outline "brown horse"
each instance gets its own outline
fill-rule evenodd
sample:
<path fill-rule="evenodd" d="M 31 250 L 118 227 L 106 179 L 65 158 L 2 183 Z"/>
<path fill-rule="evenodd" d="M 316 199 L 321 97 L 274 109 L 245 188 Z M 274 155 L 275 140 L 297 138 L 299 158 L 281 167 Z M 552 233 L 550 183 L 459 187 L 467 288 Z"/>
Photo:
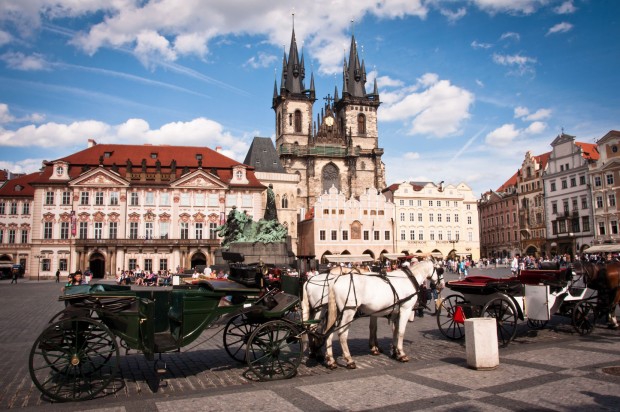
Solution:
<path fill-rule="evenodd" d="M 601 310 L 608 310 L 608 318 L 609 326 L 615 329 L 618 329 L 618 322 L 615 315 L 616 308 L 620 302 L 620 262 L 613 261 L 603 264 L 588 262 L 575 262 L 574 269 L 577 274 L 583 275 L 585 284 L 590 288 L 596 290 L 599 297 L 598 303 Z"/>

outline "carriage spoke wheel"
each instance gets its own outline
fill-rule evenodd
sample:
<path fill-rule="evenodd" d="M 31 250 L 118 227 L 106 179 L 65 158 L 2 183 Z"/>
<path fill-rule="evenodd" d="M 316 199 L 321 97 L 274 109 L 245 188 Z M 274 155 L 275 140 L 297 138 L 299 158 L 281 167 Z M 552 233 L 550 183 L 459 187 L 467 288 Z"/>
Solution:
<path fill-rule="evenodd" d="M 591 333 L 594 329 L 597 316 L 596 311 L 596 306 L 591 302 L 583 300 L 577 303 L 573 310 L 572 322 L 573 326 L 577 332 L 581 335 L 586 335 Z"/>
<path fill-rule="evenodd" d="M 290 378 L 295 375 L 302 358 L 302 344 L 297 327 L 284 321 L 276 320 L 262 324 L 254 331 L 249 339 L 246 360 L 251 372 L 255 374 L 259 379 L 265 381 Z"/>
<path fill-rule="evenodd" d="M 231 318 L 226 324 L 223 335 L 223 340 L 224 348 L 231 358 L 239 362 L 246 362 L 246 351 L 248 339 L 259 324 L 250 322 L 247 315 L 244 312 Z"/>
<path fill-rule="evenodd" d="M 461 295 L 451 295 L 443 299 L 437 311 L 436 319 L 440 332 L 449 339 L 454 340 L 458 340 L 463 338 L 465 333 L 463 320 L 459 318 L 458 313 L 463 314 L 461 306 L 467 302 Z M 455 313 L 458 316 L 455 318 Z"/>
<path fill-rule="evenodd" d="M 43 394 L 53 400 L 60 401 L 79 401 L 93 398 L 107 387 L 114 377 L 119 365 L 119 349 L 115 337 L 105 325 L 95 320 L 84 318 L 73 318 L 59 321 L 49 325 L 37 339 L 32 347 L 29 358 L 29 371 L 34 384 Z"/>
<path fill-rule="evenodd" d="M 541 320 L 529 319 L 528 317 L 527 323 L 530 328 L 535 330 L 539 330 L 544 328 L 547 325 L 548 321 L 546 320 Z"/>
<path fill-rule="evenodd" d="M 497 325 L 497 332 L 498 342 L 500 346 L 504 347 L 516 336 L 517 326 L 517 312 L 512 302 L 504 298 L 497 298 L 490 301 L 483 307 L 482 316 L 495 318 Z"/>

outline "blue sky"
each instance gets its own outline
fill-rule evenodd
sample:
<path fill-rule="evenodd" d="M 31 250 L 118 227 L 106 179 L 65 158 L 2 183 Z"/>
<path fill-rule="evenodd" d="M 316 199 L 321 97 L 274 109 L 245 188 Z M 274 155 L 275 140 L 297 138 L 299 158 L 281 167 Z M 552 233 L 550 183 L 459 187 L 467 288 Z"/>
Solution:
<path fill-rule="evenodd" d="M 275 124 L 271 101 L 275 77 L 280 80 L 283 46 L 288 53 L 293 13 L 298 44 L 304 50 L 307 78 L 314 72 L 316 87 L 315 117 L 323 105 L 323 97 L 342 87 L 342 61 L 354 33 L 368 72 L 368 91 L 376 77 L 382 103 L 378 113 L 380 144 L 384 149 L 388 184 L 409 180 L 468 184 L 477 196 L 489 189 L 496 189 L 519 168 L 527 151 L 543 154 L 562 130 L 585 142 L 594 142 L 612 129 L 620 130 L 620 2 L 613 0 L 302 0 L 261 2 L 246 0 L 0 0 L 0 167 L 17 173 L 38 170 L 42 160 L 52 160 L 86 148 L 88 138 L 100 143 L 163 144 L 221 146 L 226 154 L 242 162 L 253 136 L 274 136 Z"/>

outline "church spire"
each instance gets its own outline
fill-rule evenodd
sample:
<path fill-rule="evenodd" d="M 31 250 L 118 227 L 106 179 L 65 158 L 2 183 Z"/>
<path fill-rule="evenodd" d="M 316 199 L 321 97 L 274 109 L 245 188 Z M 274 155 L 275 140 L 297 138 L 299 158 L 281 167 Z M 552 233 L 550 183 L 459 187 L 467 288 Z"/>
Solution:
<path fill-rule="evenodd" d="M 288 59 L 285 69 L 285 82 L 283 86 L 287 93 L 301 94 L 303 91 L 303 82 L 305 75 L 305 69 L 303 66 L 303 57 L 300 63 L 299 57 L 294 28 L 293 28 L 292 32 L 290 48 Z"/>
<path fill-rule="evenodd" d="M 360 63 L 357 47 L 354 35 L 352 35 L 348 64 L 345 58 L 343 78 L 344 76 L 343 92 L 343 96 L 347 93 L 354 97 L 365 97 L 366 94 L 365 87 L 366 80 L 365 65 Z"/>

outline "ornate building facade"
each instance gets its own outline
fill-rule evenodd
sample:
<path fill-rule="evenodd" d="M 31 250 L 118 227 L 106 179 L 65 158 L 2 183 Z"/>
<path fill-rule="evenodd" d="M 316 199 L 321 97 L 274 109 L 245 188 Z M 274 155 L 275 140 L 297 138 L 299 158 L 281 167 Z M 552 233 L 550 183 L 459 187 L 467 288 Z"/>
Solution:
<path fill-rule="evenodd" d="M 28 248 L 13 251 L 2 246 L 0 260 L 9 258 L 14 262 L 23 262 L 30 277 L 40 272 L 42 276 L 52 276 L 58 268 L 64 274 L 89 268 L 97 278 L 116 274 L 119 269 L 174 270 L 213 263 L 214 251 L 221 245 L 216 230 L 233 206 L 258 219 L 262 216 L 261 194 L 266 188 L 257 179 L 252 168 L 228 158 L 213 150 L 203 147 L 97 144 L 91 140 L 87 149 L 44 164 L 40 172 L 28 176 L 31 193 L 22 201 L 14 201 L 19 186 L 23 186 L 18 179 L 8 181 L 0 193 L 0 204 L 5 203 L 5 210 L 0 210 L 0 221 L 10 232 L 15 225 L 28 235 Z M 18 209 L 28 211 L 15 215 L 15 224 L 7 223 L 13 216 L 13 202 Z"/>
<path fill-rule="evenodd" d="M 472 190 L 466 184 L 452 185 L 437 184 L 430 182 L 406 182 L 390 185 L 384 192 L 387 199 L 395 204 L 394 228 L 395 240 L 395 252 L 414 253 L 432 253 L 445 257 L 465 256 L 474 259 L 480 258 L 479 237 L 478 205 Z"/>
<path fill-rule="evenodd" d="M 520 231 L 518 216 L 519 210 L 518 196 L 516 184 L 518 171 L 500 187 L 496 191 L 491 190 L 483 194 L 478 203 L 480 219 L 480 240 L 481 256 L 489 258 L 506 258 L 511 257 L 521 252 Z"/>
<path fill-rule="evenodd" d="M 287 173 L 299 175 L 299 183 L 295 199 L 297 208 L 303 212 L 312 207 L 319 197 L 333 187 L 347 198 L 357 198 L 371 188 L 382 190 L 385 186 L 385 173 L 382 159 L 383 151 L 378 144 L 377 111 L 380 104 L 376 80 L 372 94 L 366 92 L 366 74 L 365 63 L 359 59 L 354 37 L 352 37 L 349 58 L 343 62 L 343 86 L 341 98 L 336 86 L 333 96 L 327 96 L 325 105 L 314 121 L 313 106 L 316 99 L 313 74 L 308 89 L 305 85 L 305 70 L 304 57 L 300 58 L 293 29 L 289 54 L 284 56 L 280 88 L 275 83 L 272 104 L 276 120 L 276 148 L 282 165 Z"/>

